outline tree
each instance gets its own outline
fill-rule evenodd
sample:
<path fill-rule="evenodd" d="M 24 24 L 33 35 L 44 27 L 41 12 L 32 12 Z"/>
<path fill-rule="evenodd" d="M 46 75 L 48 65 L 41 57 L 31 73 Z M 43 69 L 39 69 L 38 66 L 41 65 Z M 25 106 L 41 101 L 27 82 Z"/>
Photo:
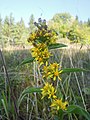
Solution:
<path fill-rule="evenodd" d="M 78 21 L 78 16 L 76 14 L 75 20 Z"/>
<path fill-rule="evenodd" d="M 16 44 L 20 44 L 23 45 L 26 41 L 27 37 L 29 33 L 28 34 L 28 30 L 25 26 L 25 24 L 23 18 L 21 18 L 21 19 L 18 23 L 17 21 L 16 28 L 16 33 L 15 42 Z"/>
<path fill-rule="evenodd" d="M 87 25 L 90 27 L 90 19 L 88 17 Z"/>
<path fill-rule="evenodd" d="M 58 32 L 60 38 L 66 38 L 67 37 L 67 33 L 74 20 L 74 18 L 68 13 L 57 13 L 59 14 L 55 14 L 53 18 L 49 21 L 49 24 L 51 28 L 56 30 L 56 32 Z"/>
<path fill-rule="evenodd" d="M 14 25 L 14 18 L 11 12 L 10 17 L 10 25 Z"/>
<path fill-rule="evenodd" d="M 0 28 L 2 25 L 2 19 L 0 14 Z"/>
<path fill-rule="evenodd" d="M 73 18 L 69 13 L 58 13 L 57 15 L 56 13 L 52 19 L 54 22 L 63 23 L 63 24 L 67 24 L 72 22 Z"/>
<path fill-rule="evenodd" d="M 2 19 L 0 14 L 0 45 L 4 44 L 3 43 L 2 38 Z"/>
<path fill-rule="evenodd" d="M 3 38 L 4 42 L 8 44 L 9 45 L 13 43 L 14 41 L 14 28 L 15 30 L 14 17 L 12 16 L 12 12 L 9 17 L 7 16 L 5 17 L 3 27 L 3 31 L 2 29 L 3 33 Z"/>
<path fill-rule="evenodd" d="M 7 15 L 4 20 L 3 29 L 2 30 L 3 34 L 3 38 L 4 42 L 9 44 L 10 38 L 10 24 L 9 17 Z"/>
<path fill-rule="evenodd" d="M 29 28 L 30 33 L 31 32 L 34 31 L 35 27 L 34 22 L 35 18 L 34 20 L 34 16 L 33 13 L 30 17 L 29 24 L 28 22 Z"/>

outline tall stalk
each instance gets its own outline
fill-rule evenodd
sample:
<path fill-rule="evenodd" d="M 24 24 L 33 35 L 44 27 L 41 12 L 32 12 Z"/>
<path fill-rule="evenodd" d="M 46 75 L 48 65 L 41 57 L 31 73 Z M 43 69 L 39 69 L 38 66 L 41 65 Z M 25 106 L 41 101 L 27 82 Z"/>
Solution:
<path fill-rule="evenodd" d="M 34 81 L 36 84 L 37 87 L 38 85 L 37 79 L 39 78 L 36 78 L 36 75 L 37 67 L 36 63 L 35 61 L 33 65 L 35 66 L 33 66 L 34 72 Z M 34 93 L 35 97 L 35 107 L 36 117 L 38 117 L 38 110 L 37 99 L 37 95 L 38 94 Z"/>

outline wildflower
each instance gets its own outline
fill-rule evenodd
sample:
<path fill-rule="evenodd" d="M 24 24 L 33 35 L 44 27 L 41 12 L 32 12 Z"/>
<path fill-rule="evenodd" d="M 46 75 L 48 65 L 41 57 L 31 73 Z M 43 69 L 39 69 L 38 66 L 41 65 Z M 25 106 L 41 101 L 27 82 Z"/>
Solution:
<path fill-rule="evenodd" d="M 54 81 L 58 78 L 60 80 L 62 79 L 59 77 L 62 72 L 62 70 L 60 70 L 59 65 L 60 64 L 54 63 L 52 64 L 51 64 L 48 66 L 44 66 L 43 71 L 43 78 L 47 78 L 50 79 L 50 78 L 54 80 Z"/>
<path fill-rule="evenodd" d="M 51 55 L 51 54 L 48 50 L 47 46 L 45 44 L 41 43 L 42 44 L 38 44 L 37 47 L 36 49 L 36 47 L 32 48 L 32 56 L 36 58 L 35 59 L 40 63 L 38 64 L 43 64 L 44 63 L 48 60 Z"/>
<path fill-rule="evenodd" d="M 63 102 L 62 103 L 62 99 L 55 99 L 52 101 L 51 108 L 55 110 L 60 110 L 60 109 L 64 110 L 68 110 L 67 109 L 68 102 L 67 101 Z"/>
<path fill-rule="evenodd" d="M 31 33 L 28 39 L 28 42 L 32 42 L 33 43 L 36 39 L 37 37 L 35 32 L 34 32 L 32 33 Z"/>
<path fill-rule="evenodd" d="M 55 94 L 56 92 L 56 91 L 54 87 L 53 88 L 52 84 L 50 84 L 47 82 L 46 84 L 45 82 L 45 86 L 40 90 L 42 90 L 41 95 L 42 93 L 42 99 L 47 96 L 49 98 L 47 99 L 54 98 L 55 100 L 56 96 Z"/>
<path fill-rule="evenodd" d="M 28 42 L 31 42 L 34 47 L 35 43 L 37 44 L 42 43 L 46 43 L 44 44 L 49 45 L 56 42 L 57 36 L 56 32 L 53 30 L 48 29 L 48 27 L 46 23 L 46 22 L 45 18 L 43 21 L 40 17 L 38 20 L 38 24 L 37 22 L 34 22 L 34 24 L 37 28 L 34 32 L 30 33 L 28 40 Z"/>

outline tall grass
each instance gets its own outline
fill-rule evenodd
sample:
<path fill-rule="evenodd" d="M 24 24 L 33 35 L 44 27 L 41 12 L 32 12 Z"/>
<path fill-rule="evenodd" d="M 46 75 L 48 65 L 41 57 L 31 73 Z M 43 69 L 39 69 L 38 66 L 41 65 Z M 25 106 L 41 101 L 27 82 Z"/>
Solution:
<path fill-rule="evenodd" d="M 76 47 L 78 46 L 73 46 L 73 44 L 70 48 L 69 46 L 69 49 L 57 50 L 59 51 L 55 50 L 57 51 L 54 50 L 54 52 L 53 50 L 54 56 L 51 60 L 52 61 L 56 61 L 60 63 L 63 68 L 82 68 L 90 70 L 90 49 L 89 49 L 86 47 L 85 47 L 81 49 L 80 50 L 80 46 Z M 88 95 L 84 94 L 83 90 L 84 88 L 88 88 L 90 85 L 90 77 L 89 79 L 90 73 L 88 72 L 84 72 L 80 73 L 71 73 L 62 75 L 62 79 L 66 79 L 65 80 L 63 84 L 65 85 L 65 81 L 66 82 L 68 78 L 69 82 L 68 80 L 68 85 L 70 86 L 64 87 L 68 89 L 69 88 L 71 89 L 72 93 L 73 96 L 75 101 L 73 101 L 78 103 L 76 104 L 79 104 L 83 106 L 86 110 L 90 110 L 90 108 L 87 107 L 89 107 L 88 105 L 90 97 L 89 95 L 87 96 Z M 67 90 L 66 91 L 67 93 Z"/>
<path fill-rule="evenodd" d="M 21 93 L 26 87 L 31 86 L 42 86 L 43 81 L 42 80 L 41 70 L 39 68 L 35 63 L 32 63 L 17 67 L 24 59 L 29 57 L 30 56 L 31 56 L 30 50 L 24 50 L 3 51 L 6 63 L 8 74 L 10 79 L 10 83 L 12 86 L 13 92 L 17 103 L 17 101 Z M 59 92 L 62 92 L 65 98 L 66 99 L 72 102 L 73 105 L 74 103 L 81 106 L 86 110 L 90 112 L 90 105 L 89 101 L 90 99 L 90 95 L 85 94 L 83 90 L 84 88 L 88 88 L 90 85 L 90 73 L 88 72 L 82 72 L 80 73 L 74 73 L 62 74 L 62 77 L 63 81 L 61 84 L 58 80 L 56 84 L 54 84 L 58 87 L 58 91 L 60 95 L 61 93 Z M 80 47 L 75 46 L 71 46 L 70 48 L 54 50 L 52 50 L 52 52 L 54 55 L 54 56 L 50 58 L 50 62 L 58 62 L 64 68 L 79 68 L 90 69 L 90 49 L 88 48 L 84 48 L 80 49 Z M 53 118 L 50 113 L 50 109 L 48 106 L 49 102 L 46 100 L 41 101 L 41 95 L 39 94 L 33 93 L 35 94 L 30 94 L 26 95 L 19 107 L 18 109 L 19 113 L 19 116 L 26 120 L 51 120 L 49 119 L 53 120 Z M 9 119 L 11 120 L 12 118 L 14 119 L 14 111 L 12 116 L 11 111 L 13 110 L 12 109 L 8 111 L 9 110 L 5 108 L 5 105 L 3 100 L 6 99 L 6 98 L 3 99 L 2 91 L 4 92 L 3 94 L 5 94 L 6 88 L 6 80 L 2 62 L 0 56 L 0 100 L 1 98 L 3 102 L 0 101 L 0 114 L 3 120 Z M 73 120 L 73 117 L 71 114 L 70 119 L 71 120 Z M 84 120 L 80 115 L 79 119 L 80 119 Z M 77 118 L 77 116 L 74 116 L 74 118 L 78 119 Z M 6 106 L 10 107 L 7 105 L 6 105 Z"/>

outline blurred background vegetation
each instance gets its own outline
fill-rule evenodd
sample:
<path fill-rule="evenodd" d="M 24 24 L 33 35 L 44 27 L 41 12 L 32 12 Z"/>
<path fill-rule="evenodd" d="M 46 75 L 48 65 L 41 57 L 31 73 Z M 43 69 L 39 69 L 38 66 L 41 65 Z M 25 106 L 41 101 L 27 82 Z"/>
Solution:
<path fill-rule="evenodd" d="M 58 13 L 54 15 L 52 19 L 47 22 L 49 23 L 47 23 L 50 28 L 54 30 L 58 33 L 59 40 L 62 39 L 62 42 L 71 43 L 71 42 L 74 43 L 81 43 L 83 45 L 87 45 L 85 44 L 89 45 L 90 43 L 90 20 L 88 17 L 88 21 L 84 22 L 80 21 L 79 20 L 78 16 L 74 17 L 68 13 Z M 25 25 L 23 18 L 21 18 L 21 20 L 17 22 L 15 22 L 15 18 L 13 16 L 11 12 L 10 16 L 6 16 L 4 20 L 2 20 L 1 16 L 0 19 L 0 44 L 3 48 L 3 46 L 13 45 L 11 46 L 19 45 L 23 47 L 25 47 L 26 44 L 27 46 L 27 38 L 30 32 L 32 32 L 36 29 L 33 23 L 35 22 L 35 21 L 33 13 L 30 17 L 28 24 L 28 26 Z"/>

